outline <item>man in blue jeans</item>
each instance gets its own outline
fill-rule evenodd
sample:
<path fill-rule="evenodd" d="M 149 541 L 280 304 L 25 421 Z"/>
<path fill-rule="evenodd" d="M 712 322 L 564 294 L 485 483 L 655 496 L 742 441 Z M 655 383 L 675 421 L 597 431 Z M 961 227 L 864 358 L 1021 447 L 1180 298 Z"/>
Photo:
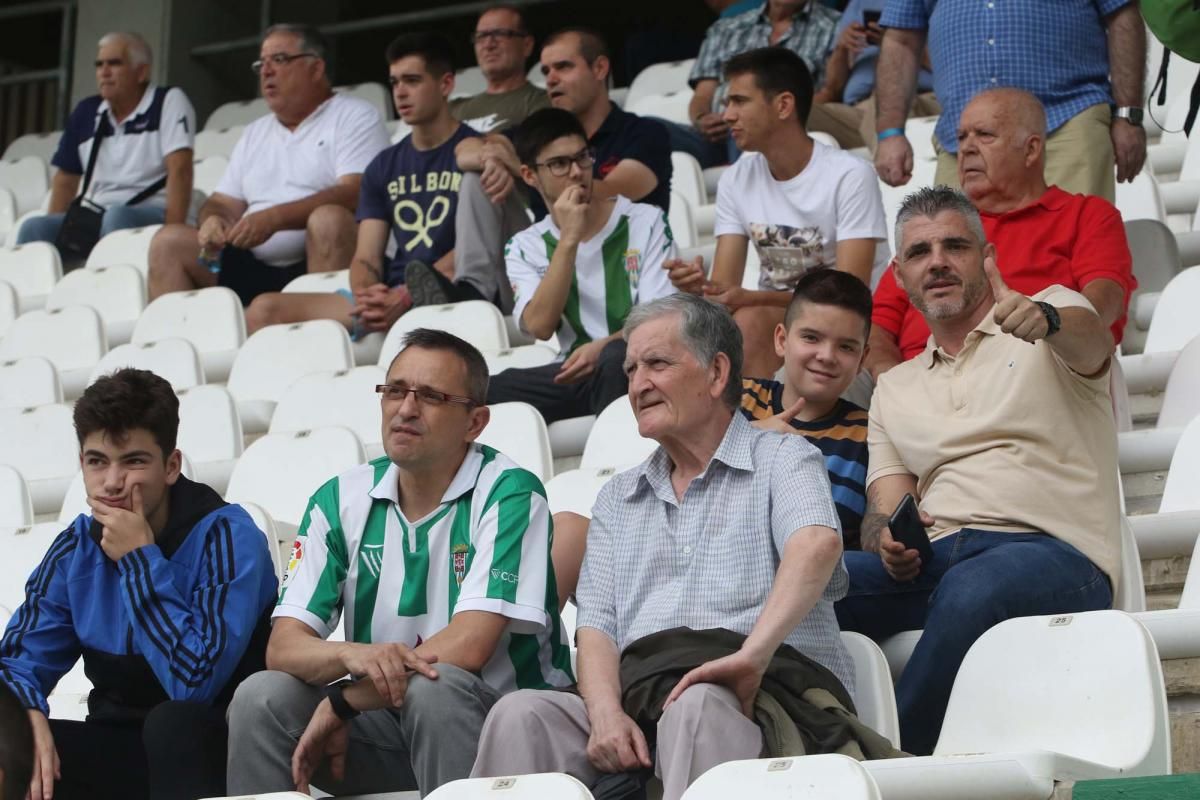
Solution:
<path fill-rule="evenodd" d="M 1087 611 L 1109 607 L 1119 578 L 1120 537 L 1115 428 L 1108 387 L 1113 338 L 1088 301 L 1079 293 L 1054 285 L 1028 298 L 1005 285 L 976 211 L 962 193 L 940 186 L 921 190 L 905 199 L 896 222 L 895 276 L 933 332 L 925 352 L 881 376 L 870 408 L 867 507 L 861 534 L 863 551 L 844 554 L 851 582 L 848 595 L 836 605 L 840 626 L 880 640 L 905 630 L 924 629 L 896 688 L 904 751 L 928 755 L 935 747 L 957 670 L 973 642 L 995 624 L 1011 617 Z M 887 521 L 907 493 L 916 498 L 934 550 L 930 564 L 897 540 Z"/>

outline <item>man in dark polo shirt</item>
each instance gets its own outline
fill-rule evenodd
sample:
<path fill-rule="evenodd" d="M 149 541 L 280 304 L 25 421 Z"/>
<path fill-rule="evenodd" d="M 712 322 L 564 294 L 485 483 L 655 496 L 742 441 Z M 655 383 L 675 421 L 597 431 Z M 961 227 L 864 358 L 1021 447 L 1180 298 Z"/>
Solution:
<path fill-rule="evenodd" d="M 625 112 L 610 101 L 607 88 L 610 66 L 606 43 L 594 32 L 581 28 L 568 28 L 550 35 L 542 49 L 541 64 L 552 106 L 572 112 L 582 123 L 594 153 L 593 199 L 622 195 L 636 202 L 655 205 L 667 212 L 670 198 L 671 166 L 669 137 L 662 123 Z M 463 176 L 456 215 L 456 270 L 458 274 L 495 271 L 503 268 L 505 244 L 512 235 L 529 225 L 526 204 L 539 220 L 547 212 L 539 198 L 520 189 L 520 167 L 510 135 L 515 130 L 461 141 L 455 151 Z M 415 305 L 437 304 L 472 298 L 470 294 L 423 265 L 413 264 L 405 275 Z"/>

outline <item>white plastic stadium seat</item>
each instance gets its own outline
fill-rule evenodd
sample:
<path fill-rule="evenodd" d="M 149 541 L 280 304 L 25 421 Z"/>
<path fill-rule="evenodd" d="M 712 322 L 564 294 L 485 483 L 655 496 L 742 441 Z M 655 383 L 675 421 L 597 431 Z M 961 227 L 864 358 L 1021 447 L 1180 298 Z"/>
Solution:
<path fill-rule="evenodd" d="M 15 235 L 16 222 L 19 216 L 15 197 L 10 189 L 0 186 L 0 241 L 6 241 L 10 233 Z"/>
<path fill-rule="evenodd" d="M 0 339 L 6 333 L 10 325 L 20 313 L 20 300 L 15 288 L 5 281 L 0 280 Z"/>
<path fill-rule="evenodd" d="M 1144 578 L 1142 571 L 1140 552 L 1131 526 L 1126 517 L 1122 514 L 1120 527 L 1121 547 L 1120 556 L 1121 572 L 1113 598 L 1112 608 L 1132 613 L 1146 611 L 1146 602 Z"/>
<path fill-rule="evenodd" d="M 672 190 L 670 194 L 668 221 L 674 240 L 679 247 L 689 248 L 699 244 L 699 234 L 691 205 L 685 196 L 676 191 Z"/>
<path fill-rule="evenodd" d="M 487 88 L 487 80 L 478 66 L 461 69 L 456 73 L 454 87 L 449 98 L 467 97 L 484 92 Z"/>
<path fill-rule="evenodd" d="M 176 391 L 190 388 L 204 383 L 204 376 L 198 355 L 193 345 L 185 339 L 170 338 L 152 342 L 122 345 L 109 351 L 94 368 L 88 381 L 89 385 L 101 377 L 122 368 L 129 367 L 150 371 L 167 380 Z"/>
<path fill-rule="evenodd" d="M 913 150 L 914 160 L 936 160 L 936 153 L 933 142 L 933 137 L 938 117 L 930 116 L 931 117 L 910 118 L 907 122 L 905 135 L 909 140 Z"/>
<path fill-rule="evenodd" d="M 208 195 L 213 194 L 229 163 L 227 155 L 213 155 L 197 159 L 193 164 L 193 186 Z"/>
<path fill-rule="evenodd" d="M 310 322 L 267 326 L 248 338 L 236 357 L 226 386 L 237 402 L 244 431 L 249 434 L 265 432 L 268 428 L 276 404 L 295 380 L 310 373 L 351 369 L 354 363 L 348 334 L 340 323 L 331 320 L 315 320 Z"/>
<path fill-rule="evenodd" d="M 4 558 L 0 560 L 0 604 L 14 613 L 25 600 L 25 586 L 29 578 L 40 563 L 56 536 L 64 529 L 56 521 L 26 526 L 0 527 L 0 552 L 4 552 Z"/>
<path fill-rule="evenodd" d="M 1114 610 L 1010 619 L 993 627 L 971 646 L 956 677 L 934 756 L 864 762 L 886 797 L 960 798 L 967 785 L 973 798 L 1049 798 L 1057 781 L 1171 774 L 1171 758 L 1167 702 L 1158 651 L 1145 628 L 1128 614 Z"/>
<path fill-rule="evenodd" d="M 688 153 L 676 151 L 671 153 L 672 169 L 671 187 L 672 192 L 677 192 L 687 200 L 691 208 L 698 208 L 708 204 L 706 189 L 704 184 L 703 171 L 695 157 Z"/>
<path fill-rule="evenodd" d="M 893 683 L 887 660 L 878 645 L 867 637 L 857 633 L 845 631 L 840 635 L 854 662 L 856 690 L 854 699 L 858 718 L 872 729 L 888 738 L 897 749 L 901 746 L 898 714 Z"/>
<path fill-rule="evenodd" d="M 496 778 L 461 779 L 443 785 L 428 795 L 426 800 L 550 800 L 590 800 L 593 796 L 583 784 L 573 777 L 560 773 L 540 773 Z"/>
<path fill-rule="evenodd" d="M 0 464 L 0 527 L 19 527 L 33 524 L 34 516 L 31 499 L 23 477 L 14 467 Z"/>
<path fill-rule="evenodd" d="M 79 447 L 75 432 L 71 406 L 64 404 L 54 404 L 28 408 L 0 409 L 0 442 L 4 443 L 0 451 L 0 462 L 18 470 L 25 481 L 36 514 L 57 512 L 72 477 L 79 468 Z"/>
<path fill-rule="evenodd" d="M 16 291 L 20 301 L 21 312 L 43 308 L 48 296 L 62 276 L 61 259 L 54 245 L 44 242 L 34 242 L 6 249 L 0 247 L 0 279 L 11 285 Z"/>
<path fill-rule="evenodd" d="M 1148 170 L 1142 170 L 1131 182 L 1116 184 L 1115 204 L 1124 221 L 1148 219 L 1166 223 L 1167 215 L 1157 180 Z"/>
<path fill-rule="evenodd" d="M 725 762 L 705 772 L 683 793 L 683 800 L 726 800 L 730 798 L 745 797 L 761 800 L 879 800 L 882 796 L 874 779 L 861 763 L 847 756 L 835 754 L 825 754 L 800 758 L 762 759 Z"/>
<path fill-rule="evenodd" d="M 9 407 L 29 407 L 62 402 L 63 396 L 57 372 L 51 362 L 42 357 L 28 357 L 7 361 L 0 361 L 0 408 Z"/>
<path fill-rule="evenodd" d="M 508 402 L 490 405 L 491 419 L 477 440 L 480 443 L 495 448 L 535 475 L 543 482 L 548 481 L 553 473 L 553 462 L 546 424 L 540 413 L 533 406 L 523 402 Z"/>
<path fill-rule="evenodd" d="M 1193 267 L 1178 273 L 1165 287 L 1155 309 L 1146 340 L 1145 353 L 1151 353 L 1181 350 L 1191 339 L 1200 334 L 1200 315 L 1195 312 L 1200 306 L 1200 267 Z"/>
<path fill-rule="evenodd" d="M 286 293 L 294 292 L 311 293 L 327 293 L 350 289 L 349 269 L 332 271 L 307 273 L 292 280 L 281 290 Z"/>
<path fill-rule="evenodd" d="M 669 92 L 689 89 L 689 76 L 696 59 L 688 59 L 679 61 L 655 63 L 642 69 L 631 81 L 626 101 L 627 107 L 642 97 L 653 94 L 663 94 Z"/>
<path fill-rule="evenodd" d="M 30 156 L 36 156 L 42 159 L 46 164 L 50 163 L 56 151 L 62 131 L 57 130 L 46 133 L 35 133 L 25 134 L 14 139 L 6 148 L 3 155 L 3 160 L 15 160 Z"/>
<path fill-rule="evenodd" d="M 345 370 L 312 373 L 299 378 L 281 396 L 272 416 L 269 429 L 270 433 L 285 433 L 330 426 L 342 426 L 353 430 L 363 445 L 367 460 L 383 456 L 382 415 L 380 397 L 374 389 L 386 379 L 383 370 L 375 366 L 365 366 Z"/>
<path fill-rule="evenodd" d="M 693 93 L 692 88 L 686 88 L 664 93 L 647 94 L 626 103 L 626 109 L 636 114 L 657 117 L 686 125 L 690 124 L 689 107 Z"/>
<path fill-rule="evenodd" d="M 12 191 L 16 203 L 18 216 L 39 209 L 46 193 L 49 189 L 49 175 L 47 162 L 36 156 L 25 156 L 19 159 L 0 161 L 0 186 Z"/>
<path fill-rule="evenodd" d="M 76 305 L 90 306 L 98 312 L 105 326 L 107 339 L 110 345 L 124 344 L 130 340 L 134 324 L 146 305 L 146 292 L 144 275 L 136 268 L 123 263 L 94 269 L 76 270 L 64 276 L 54 288 L 46 301 L 46 309 L 53 309 Z"/>
<path fill-rule="evenodd" d="M 233 151 L 245 128 L 244 124 L 226 126 L 219 129 L 206 129 L 197 133 L 194 140 L 194 159 L 206 159 L 216 156 L 228 158 L 232 155 Z"/>
<path fill-rule="evenodd" d="M 547 484 L 548 500 L 551 512 L 570 511 L 590 518 L 592 506 L 599 491 L 606 482 L 619 472 L 645 460 L 658 445 L 655 441 L 640 436 L 632 409 L 627 398 L 617 398 L 596 418 L 579 418 L 561 421 L 550 426 L 552 437 L 555 426 L 592 419 L 583 449 L 579 468 L 558 474 Z"/>
<path fill-rule="evenodd" d="M 389 331 L 383 343 L 378 362 L 379 366 L 386 370 L 394 357 L 401 350 L 401 340 L 408 331 L 419 328 L 429 328 L 449 332 L 467 341 L 483 352 L 503 350 L 508 347 L 507 330 L 503 317 L 497 307 L 486 301 L 474 300 L 444 305 L 413 308 L 404 314 Z"/>
<path fill-rule="evenodd" d="M 119 264 L 135 266 L 145 279 L 148 274 L 148 253 L 151 240 L 162 226 L 157 224 L 144 227 L 114 231 L 101 239 L 90 253 L 86 262 L 86 268 L 93 269 Z"/>
<path fill-rule="evenodd" d="M 14 321 L 5 337 L 0 342 L 0 362 L 33 356 L 43 357 L 50 361 L 58 372 L 65 398 L 77 398 L 85 387 L 91 371 L 107 350 L 106 338 L 100 315 L 93 309 L 82 305 L 48 311 L 42 310 L 28 312 Z"/>
<path fill-rule="evenodd" d="M 1197 336 L 1180 351 L 1170 367 L 1165 386 L 1152 386 L 1153 390 L 1162 392 L 1162 404 L 1154 427 L 1120 432 L 1118 438 L 1120 467 L 1122 473 L 1145 472 L 1168 469 L 1176 447 L 1186 425 L 1200 413 L 1200 403 L 1196 402 L 1200 394 L 1200 336 Z"/>
<path fill-rule="evenodd" d="M 516 368 L 526 368 L 545 365 L 553 362 L 558 356 L 558 351 L 546 344 L 538 342 L 531 344 L 507 348 L 502 350 L 484 353 L 490 375 L 494 376 L 505 369 Z"/>
<path fill-rule="evenodd" d="M 347 428 L 329 427 L 315 430 L 281 434 L 266 434 L 247 447 L 234 469 L 225 498 L 231 502 L 250 501 L 262 506 L 278 524 L 296 528 L 300 525 L 310 497 L 324 483 L 347 469 L 364 462 L 364 453 L 356 436 Z"/>
<path fill-rule="evenodd" d="M 236 126 L 242 127 L 264 115 L 270 112 L 264 98 L 255 98 L 247 101 L 231 101 L 218 106 L 207 118 L 203 126 L 203 132 L 220 131 Z"/>
<path fill-rule="evenodd" d="M 389 120 L 394 114 L 394 109 L 390 91 L 384 84 L 375 82 L 357 84 L 335 87 L 334 91 L 343 94 L 356 97 L 369 103 L 379 111 L 382 120 Z"/>
<path fill-rule="evenodd" d="M 227 378 L 237 352 L 246 338 L 243 308 L 237 294 L 222 286 L 187 292 L 176 292 L 163 295 L 149 304 L 136 322 L 131 341 L 136 344 L 176 337 L 190 341 L 199 353 L 207 380 L 211 382 L 220 382 Z"/>
<path fill-rule="evenodd" d="M 238 504 L 243 508 L 266 538 L 274 569 L 277 580 L 282 581 L 284 565 L 281 560 L 279 536 L 277 527 L 273 519 L 265 509 L 252 502 L 244 501 Z"/>
<path fill-rule="evenodd" d="M 198 480 L 209 485 L 218 492 L 223 492 L 227 486 L 237 460 L 243 452 L 244 436 L 235 401 L 224 386 L 202 385 L 184 390 L 178 390 L 180 423 L 176 445 L 188 455 Z"/>

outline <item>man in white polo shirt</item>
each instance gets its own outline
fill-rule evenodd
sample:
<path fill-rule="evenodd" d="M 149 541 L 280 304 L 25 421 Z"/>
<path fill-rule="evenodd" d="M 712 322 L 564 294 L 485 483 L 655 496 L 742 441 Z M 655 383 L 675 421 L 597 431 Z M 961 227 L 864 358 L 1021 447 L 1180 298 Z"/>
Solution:
<path fill-rule="evenodd" d="M 199 211 L 199 228 L 173 224 L 161 230 L 151 243 L 149 292 L 152 299 L 166 293 L 216 285 L 231 287 L 247 305 L 262 292 L 277 291 L 303 273 L 345 269 L 349 264 L 355 245 L 354 215 L 362 173 L 368 162 L 389 143 L 378 111 L 365 100 L 333 93 L 326 70 L 324 37 L 311 26 L 282 24 L 267 28 L 254 70 L 259 75 L 262 94 L 272 112 L 247 126 L 213 195 Z"/>
<path fill-rule="evenodd" d="M 100 38 L 95 66 L 99 93 L 81 101 L 70 115 L 51 163 L 55 168 L 47 214 L 26 220 L 18 234 L 18 243 L 56 240 L 71 201 L 78 195 L 94 149 L 99 141 L 89 184 L 82 188 L 85 200 L 103 209 L 100 236 L 122 229 L 162 223 L 183 223 L 187 219 L 192 189 L 192 156 L 196 114 L 186 95 L 179 88 L 155 86 L 150 79 L 152 52 L 143 38 L 135 33 L 115 32 Z"/>
<path fill-rule="evenodd" d="M 469 775 L 486 714 L 500 697 L 521 687 L 558 688 L 573 683 L 569 649 L 561 629 L 550 557 L 550 514 L 541 481 L 495 450 L 474 442 L 488 422 L 486 361 L 475 347 L 446 332 L 418 329 L 408 333 L 380 388 L 386 456 L 341 474 L 317 490 L 304 517 L 274 619 L 265 670 L 242 684 L 231 705 L 228 792 L 248 795 L 307 787 L 310 781 L 335 795 L 420 790 L 424 796 L 446 782 Z M 326 641 L 341 619 L 346 641 Z"/>

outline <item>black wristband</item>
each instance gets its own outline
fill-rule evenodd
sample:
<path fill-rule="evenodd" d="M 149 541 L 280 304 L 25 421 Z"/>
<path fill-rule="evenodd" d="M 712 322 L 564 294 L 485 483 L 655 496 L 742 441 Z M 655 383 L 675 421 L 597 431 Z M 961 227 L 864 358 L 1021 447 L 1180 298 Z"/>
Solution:
<path fill-rule="evenodd" d="M 1048 326 L 1047 337 L 1055 334 L 1061 327 L 1061 318 L 1057 310 L 1052 304 L 1041 301 L 1035 301 L 1041 310 L 1047 321 Z"/>
<path fill-rule="evenodd" d="M 352 685 L 353 681 L 349 679 L 344 679 L 329 685 L 325 688 L 325 695 L 328 700 L 335 715 L 342 721 L 350 721 L 362 713 L 351 706 L 344 696 L 345 687 Z"/>

